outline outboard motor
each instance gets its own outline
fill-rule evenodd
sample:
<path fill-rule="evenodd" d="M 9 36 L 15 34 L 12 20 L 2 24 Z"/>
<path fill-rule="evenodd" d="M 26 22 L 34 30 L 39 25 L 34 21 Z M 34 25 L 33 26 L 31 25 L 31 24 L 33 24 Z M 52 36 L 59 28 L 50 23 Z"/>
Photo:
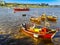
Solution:
<path fill-rule="evenodd" d="M 26 23 L 23 23 L 22 25 L 25 29 L 26 31 L 27 29 Z"/>

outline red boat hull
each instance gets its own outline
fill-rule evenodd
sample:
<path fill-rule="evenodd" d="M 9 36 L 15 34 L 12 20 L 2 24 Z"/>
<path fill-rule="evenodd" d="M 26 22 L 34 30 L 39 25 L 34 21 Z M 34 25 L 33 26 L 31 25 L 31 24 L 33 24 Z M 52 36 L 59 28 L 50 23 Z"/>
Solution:
<path fill-rule="evenodd" d="M 56 32 L 52 33 L 46 34 L 45 35 L 37 33 L 40 35 L 38 37 L 45 39 L 51 39 L 51 36 Z M 26 30 L 22 30 L 25 35 L 26 33 L 26 35 L 34 38 L 34 35 L 33 37 L 34 33 L 33 32 L 27 31 Z"/>
<path fill-rule="evenodd" d="M 22 8 L 14 8 L 14 12 L 25 11 L 29 11 L 29 8 L 25 8 L 21 9 Z"/>

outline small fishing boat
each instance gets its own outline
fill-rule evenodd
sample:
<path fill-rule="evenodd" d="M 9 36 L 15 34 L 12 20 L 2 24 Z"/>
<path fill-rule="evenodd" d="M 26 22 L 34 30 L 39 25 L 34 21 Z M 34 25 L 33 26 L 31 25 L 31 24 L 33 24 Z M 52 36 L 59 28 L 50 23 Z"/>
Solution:
<path fill-rule="evenodd" d="M 49 21 L 56 22 L 57 21 L 57 17 L 53 16 L 47 16 L 47 18 Z"/>
<path fill-rule="evenodd" d="M 29 11 L 29 8 L 14 8 L 14 12 L 25 11 Z"/>
<path fill-rule="evenodd" d="M 49 29 L 45 27 L 37 26 L 38 27 L 33 27 L 35 28 L 31 27 L 28 29 L 26 31 L 24 27 L 22 30 L 22 31 L 24 34 L 33 38 L 38 38 L 47 39 L 51 39 L 54 34 L 55 34 L 57 30 L 55 29 Z"/>
<path fill-rule="evenodd" d="M 31 16 L 30 20 L 32 23 L 41 24 L 41 22 L 40 18 L 32 18 Z"/>
<path fill-rule="evenodd" d="M 45 13 L 40 16 L 41 20 L 41 21 L 45 21 L 47 18 L 46 14 Z"/>

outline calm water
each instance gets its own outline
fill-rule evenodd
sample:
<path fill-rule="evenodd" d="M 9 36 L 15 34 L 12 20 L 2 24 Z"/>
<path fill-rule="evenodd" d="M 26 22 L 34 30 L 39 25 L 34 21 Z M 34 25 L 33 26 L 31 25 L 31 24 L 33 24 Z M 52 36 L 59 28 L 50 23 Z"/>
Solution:
<path fill-rule="evenodd" d="M 25 22 L 26 19 L 26 23 L 28 21 L 31 16 L 39 16 L 43 13 L 46 13 L 48 15 L 54 15 L 58 17 L 58 22 L 56 26 L 56 27 L 60 27 L 60 8 L 31 8 L 30 11 L 22 12 L 18 12 L 14 13 L 13 10 L 13 9 L 4 8 L 0 8 L 0 30 L 3 31 L 4 31 L 8 33 L 9 30 L 10 32 L 10 30 L 14 32 L 13 30 L 16 30 L 14 31 L 18 30 L 19 27 L 18 26 L 24 22 Z M 55 37 L 56 38 L 60 38 L 60 32 L 58 32 Z M 28 16 L 24 17 L 22 16 L 22 14 L 26 14 Z"/>

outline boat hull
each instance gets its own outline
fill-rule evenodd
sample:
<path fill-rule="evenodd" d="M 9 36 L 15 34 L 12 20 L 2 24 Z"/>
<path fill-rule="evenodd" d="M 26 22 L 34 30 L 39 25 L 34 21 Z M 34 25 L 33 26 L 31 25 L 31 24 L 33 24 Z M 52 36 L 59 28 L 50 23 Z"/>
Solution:
<path fill-rule="evenodd" d="M 57 21 L 57 17 L 49 16 L 47 16 L 48 21 L 56 22 Z"/>
<path fill-rule="evenodd" d="M 22 8 L 24 9 L 18 8 L 14 8 L 14 13 L 22 11 L 29 11 L 29 8 Z"/>
<path fill-rule="evenodd" d="M 51 39 L 52 35 L 57 31 L 53 31 L 47 34 L 44 34 L 40 32 L 37 33 L 33 31 L 30 31 L 22 30 L 22 34 L 23 33 L 28 36 L 34 38 L 38 38 L 47 39 Z M 34 34 L 38 34 L 38 37 L 34 37 Z"/>

